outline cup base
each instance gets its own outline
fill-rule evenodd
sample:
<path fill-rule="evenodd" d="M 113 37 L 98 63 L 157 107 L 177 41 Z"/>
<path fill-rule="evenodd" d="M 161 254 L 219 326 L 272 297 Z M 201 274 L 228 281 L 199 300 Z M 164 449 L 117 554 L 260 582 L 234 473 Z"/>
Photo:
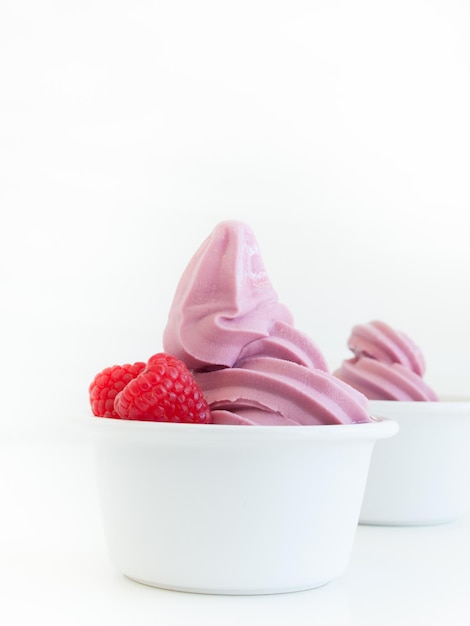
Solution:
<path fill-rule="evenodd" d="M 320 580 L 314 583 L 309 583 L 292 587 L 268 588 L 261 588 L 257 589 L 247 588 L 234 588 L 200 587 L 188 587 L 148 581 L 124 574 L 130 580 L 136 583 L 155 588 L 182 593 L 188 593 L 206 595 L 226 595 L 235 596 L 276 595 L 294 593 L 299 593 L 323 587 L 331 583 L 337 576 L 329 578 L 326 580 Z"/>
<path fill-rule="evenodd" d="M 453 516 L 448 518 L 428 519 L 407 520 L 369 519 L 360 519 L 358 524 L 366 526 L 392 526 L 396 527 L 405 526 L 409 527 L 430 526 L 450 524 L 456 522 L 458 516 Z"/>

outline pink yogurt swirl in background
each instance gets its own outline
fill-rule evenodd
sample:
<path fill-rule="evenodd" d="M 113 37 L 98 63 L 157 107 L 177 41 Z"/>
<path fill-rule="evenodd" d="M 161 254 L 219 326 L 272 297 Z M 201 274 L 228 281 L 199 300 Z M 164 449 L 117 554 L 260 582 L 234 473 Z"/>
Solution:
<path fill-rule="evenodd" d="M 405 333 L 395 330 L 383 322 L 379 321 L 372 321 L 366 324 L 354 326 L 348 341 L 348 346 L 354 354 L 353 358 L 344 360 L 339 369 L 335 371 L 334 375 L 363 393 L 366 397 L 372 400 L 425 401 L 437 401 L 438 397 L 423 379 L 425 368 L 424 358 L 420 349 Z"/>

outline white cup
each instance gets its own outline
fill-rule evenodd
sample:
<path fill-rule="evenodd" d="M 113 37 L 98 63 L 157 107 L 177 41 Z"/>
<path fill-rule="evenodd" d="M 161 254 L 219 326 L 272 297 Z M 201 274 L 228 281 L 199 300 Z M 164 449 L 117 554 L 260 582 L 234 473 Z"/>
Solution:
<path fill-rule="evenodd" d="M 376 440 L 392 436 L 399 429 L 395 421 L 383 420 L 362 424 L 317 426 L 247 426 L 175 424 L 92 418 L 92 428 L 95 438 L 96 467 L 105 534 L 111 558 L 118 570 L 134 580 L 154 586 L 185 591 L 227 594 L 259 594 L 295 591 L 320 586 L 341 575 L 348 567 L 372 450 Z"/>
<path fill-rule="evenodd" d="M 469 506 L 470 496 L 468 485 L 470 474 L 469 450 L 470 446 L 470 400 L 430 402 L 394 401 L 369 401 L 372 415 L 394 419 L 399 423 L 399 433 L 393 440 L 378 442 L 372 456 L 368 479 L 359 521 L 363 524 L 396 525 L 419 525 L 443 523 L 453 521 Z"/>

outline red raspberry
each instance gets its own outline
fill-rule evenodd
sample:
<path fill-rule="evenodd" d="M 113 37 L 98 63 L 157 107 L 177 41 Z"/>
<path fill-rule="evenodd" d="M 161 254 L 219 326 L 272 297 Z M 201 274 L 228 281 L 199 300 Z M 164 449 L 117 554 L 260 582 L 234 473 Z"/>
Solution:
<path fill-rule="evenodd" d="M 116 397 L 114 405 L 116 411 L 121 418 L 126 419 L 166 422 L 210 423 L 210 410 L 200 388 L 183 362 L 173 356 L 160 352 L 149 359 L 146 369 L 127 385 Z"/>
<path fill-rule="evenodd" d="M 143 371 L 146 366 L 144 362 L 137 362 L 132 365 L 126 364 L 121 366 L 117 365 L 105 368 L 103 371 L 96 375 L 89 388 L 89 394 L 92 411 L 95 416 L 103 417 L 120 418 L 114 409 L 114 401 L 116 396 L 126 385 Z"/>

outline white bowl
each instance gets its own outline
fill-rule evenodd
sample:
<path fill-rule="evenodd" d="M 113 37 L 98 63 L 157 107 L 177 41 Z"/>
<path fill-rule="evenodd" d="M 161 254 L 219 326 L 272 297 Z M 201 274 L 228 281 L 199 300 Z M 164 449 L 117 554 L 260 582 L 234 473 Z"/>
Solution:
<path fill-rule="evenodd" d="M 357 525 L 371 454 L 375 441 L 395 434 L 398 428 L 394 421 L 382 420 L 366 424 L 286 427 L 173 424 L 92 418 L 95 443 L 97 477 L 105 532 L 111 558 L 118 570 L 134 580 L 154 586 L 185 591 L 227 594 L 257 594 L 296 591 L 320 586 L 341 575 L 347 568 Z"/>
<path fill-rule="evenodd" d="M 399 433 L 393 440 L 379 442 L 373 452 L 367 484 L 359 521 L 364 524 L 399 525 L 419 525 L 443 523 L 453 521 L 466 509 L 470 501 L 468 483 L 470 476 L 469 451 L 470 437 L 470 400 L 437 402 L 369 401 L 372 414 L 396 420 L 399 424 Z"/>

